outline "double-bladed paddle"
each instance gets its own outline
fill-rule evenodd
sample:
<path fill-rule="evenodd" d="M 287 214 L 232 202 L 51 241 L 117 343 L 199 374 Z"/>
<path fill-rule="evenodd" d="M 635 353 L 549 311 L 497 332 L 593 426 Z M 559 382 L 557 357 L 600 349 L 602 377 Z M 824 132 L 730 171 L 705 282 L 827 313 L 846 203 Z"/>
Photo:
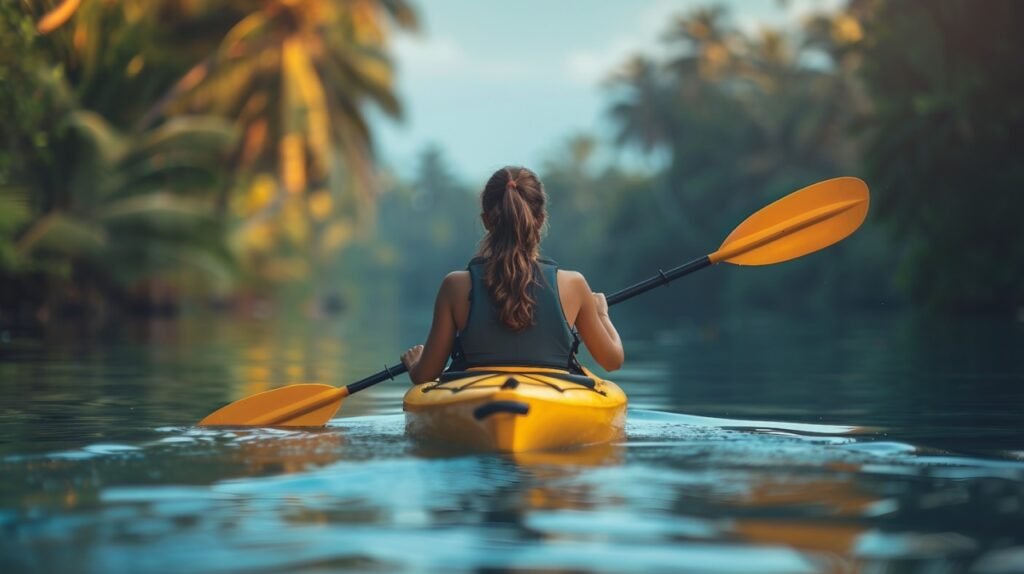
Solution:
<path fill-rule="evenodd" d="M 608 296 L 608 305 L 614 305 L 678 278 L 716 263 L 725 262 L 741 265 L 768 265 L 794 259 L 822 249 L 839 241 L 853 233 L 865 219 L 869 204 L 869 190 L 862 180 L 852 177 L 841 177 L 823 181 L 796 191 L 772 203 L 750 216 L 733 231 L 716 251 L 668 271 L 659 271 L 658 275 Z M 270 390 L 238 400 L 214 412 L 199 422 L 199 426 L 249 426 L 316 427 L 323 426 L 337 413 L 345 397 L 406 372 L 405 364 L 399 363 L 352 384 L 337 388 L 322 384 L 296 384 Z"/>

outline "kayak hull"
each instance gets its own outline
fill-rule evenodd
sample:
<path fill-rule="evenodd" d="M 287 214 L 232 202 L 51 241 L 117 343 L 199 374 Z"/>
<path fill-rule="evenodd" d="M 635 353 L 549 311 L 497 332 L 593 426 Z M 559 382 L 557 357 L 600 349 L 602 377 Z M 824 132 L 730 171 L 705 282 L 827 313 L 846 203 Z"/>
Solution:
<path fill-rule="evenodd" d="M 587 371 L 587 378 L 579 377 L 573 380 L 563 372 L 550 369 L 497 367 L 468 370 L 455 379 L 436 381 L 413 387 L 404 396 L 407 433 L 418 440 L 491 452 L 519 452 L 568 448 L 617 440 L 623 436 L 626 414 L 627 398 L 623 391 L 612 382 L 599 379 Z"/>

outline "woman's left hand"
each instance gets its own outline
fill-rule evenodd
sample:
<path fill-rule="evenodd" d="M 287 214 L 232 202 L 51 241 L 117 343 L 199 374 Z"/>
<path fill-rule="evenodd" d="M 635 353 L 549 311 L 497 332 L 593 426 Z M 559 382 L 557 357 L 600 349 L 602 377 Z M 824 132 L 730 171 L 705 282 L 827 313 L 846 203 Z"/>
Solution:
<path fill-rule="evenodd" d="M 407 350 L 406 352 L 401 355 L 401 361 L 410 371 L 419 360 L 424 350 L 424 345 L 417 345 Z"/>

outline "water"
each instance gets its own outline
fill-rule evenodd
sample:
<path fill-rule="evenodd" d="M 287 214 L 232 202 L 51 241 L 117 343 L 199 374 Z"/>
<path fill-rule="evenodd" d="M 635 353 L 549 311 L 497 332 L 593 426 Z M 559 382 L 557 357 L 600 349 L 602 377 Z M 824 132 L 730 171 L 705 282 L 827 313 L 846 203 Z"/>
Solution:
<path fill-rule="evenodd" d="M 320 431 L 200 429 L 189 425 L 226 401 L 292 381 L 343 384 L 388 364 L 422 325 L 342 321 L 270 321 L 193 320 L 133 327 L 113 333 L 61 333 L 42 340 L 15 333 L 0 348 L 0 572 L 307 572 L 348 571 L 771 572 L 1024 572 L 1024 356 L 1024 324 L 973 320 L 935 325 L 904 318 L 807 318 L 767 315 L 724 320 L 713 327 L 688 325 L 652 332 L 626 323 L 628 366 L 614 376 L 632 397 L 626 441 L 567 452 L 508 456 L 437 452 L 406 440 L 400 405 L 405 382 L 385 383 L 346 401 L 339 417 Z"/>

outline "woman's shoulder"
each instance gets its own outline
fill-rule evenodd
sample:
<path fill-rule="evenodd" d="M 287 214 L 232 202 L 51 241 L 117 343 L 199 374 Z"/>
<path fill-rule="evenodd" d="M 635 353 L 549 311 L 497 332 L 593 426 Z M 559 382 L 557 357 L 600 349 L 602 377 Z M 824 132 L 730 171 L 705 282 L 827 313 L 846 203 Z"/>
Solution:
<path fill-rule="evenodd" d="M 450 296 L 460 296 L 468 293 L 471 287 L 471 282 L 470 273 L 465 270 L 456 270 L 447 274 L 441 283 L 440 290 L 442 294 Z"/>
<path fill-rule="evenodd" d="M 559 268 L 557 273 L 558 280 L 560 287 L 567 287 L 579 289 L 586 287 L 589 289 L 585 278 L 582 273 L 572 270 L 563 269 Z"/>
<path fill-rule="evenodd" d="M 468 284 L 471 279 L 469 271 L 465 270 L 456 270 L 448 273 L 442 281 L 442 288 L 457 286 L 464 284 Z"/>

